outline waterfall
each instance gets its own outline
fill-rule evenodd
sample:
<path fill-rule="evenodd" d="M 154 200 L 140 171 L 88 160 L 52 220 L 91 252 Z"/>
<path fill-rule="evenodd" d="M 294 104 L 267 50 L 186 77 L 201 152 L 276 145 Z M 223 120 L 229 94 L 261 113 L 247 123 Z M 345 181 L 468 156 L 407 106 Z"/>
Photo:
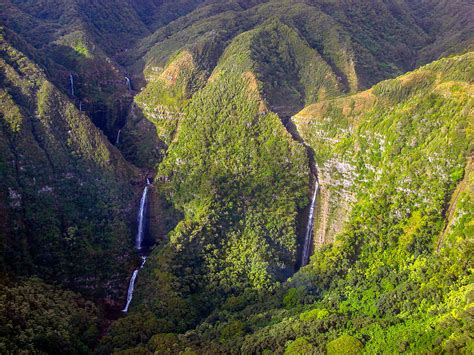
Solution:
<path fill-rule="evenodd" d="M 122 312 L 127 313 L 128 311 L 129 306 L 133 298 L 133 295 L 136 278 L 138 274 L 139 270 L 140 269 L 135 269 L 130 280 L 130 281 L 127 294 L 127 301 L 125 306 Z"/>
<path fill-rule="evenodd" d="M 135 269 L 132 274 L 132 276 L 130 280 L 128 289 L 127 294 L 127 301 L 125 306 L 122 312 L 127 313 L 131 302 L 133 298 L 134 289 L 137 276 L 138 276 L 139 270 L 143 268 L 147 258 L 146 256 L 142 256 L 142 262 L 139 268 Z"/>
<path fill-rule="evenodd" d="M 140 266 L 140 268 L 141 270 L 144 266 L 147 259 L 147 257 L 145 256 L 140 257 L 142 258 L 142 262 Z"/>
<path fill-rule="evenodd" d="M 129 91 L 132 91 L 131 81 L 130 78 L 129 78 L 125 76 L 126 84 Z"/>
<path fill-rule="evenodd" d="M 145 187 L 141 198 L 139 211 L 138 216 L 138 229 L 136 239 L 136 248 L 139 250 L 143 249 L 142 248 L 142 244 L 144 235 L 145 223 L 145 214 L 148 190 L 149 186 L 151 183 L 148 177 L 146 180 L 147 185 Z"/>
<path fill-rule="evenodd" d="M 116 141 L 116 145 L 118 145 L 120 143 L 120 139 L 121 129 L 119 129 L 117 134 Z"/>
<path fill-rule="evenodd" d="M 72 96 L 75 96 L 74 87 L 74 79 L 72 74 L 71 72 L 69 76 L 70 88 L 70 92 Z"/>
<path fill-rule="evenodd" d="M 146 205 L 149 185 L 151 185 L 151 181 L 147 176 L 146 181 L 146 185 L 143 192 L 140 202 L 138 217 L 138 229 L 136 239 L 136 248 L 141 251 L 144 234 Z M 143 268 L 147 259 L 147 256 L 143 255 L 141 257 L 142 261 L 140 267 L 134 270 L 131 277 L 128 288 L 127 295 L 127 301 L 125 306 L 122 312 L 127 313 L 130 304 L 133 298 L 134 289 L 137 276 L 138 276 L 139 270 Z M 119 135 L 117 139 L 118 142 Z"/>
<path fill-rule="evenodd" d="M 310 251 L 312 242 L 312 238 L 314 221 L 314 214 L 316 202 L 317 195 L 319 188 L 319 184 L 316 176 L 315 178 L 314 189 L 309 212 L 308 220 L 305 237 L 301 262 L 301 266 L 307 265 L 309 258 Z"/>
<path fill-rule="evenodd" d="M 82 112 L 82 101 L 79 101 L 79 111 Z"/>

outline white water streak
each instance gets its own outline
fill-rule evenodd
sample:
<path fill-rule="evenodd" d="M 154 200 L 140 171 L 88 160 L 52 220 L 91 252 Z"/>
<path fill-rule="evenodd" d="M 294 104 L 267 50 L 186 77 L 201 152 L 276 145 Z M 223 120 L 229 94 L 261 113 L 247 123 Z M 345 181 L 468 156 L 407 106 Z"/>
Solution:
<path fill-rule="evenodd" d="M 319 188 L 319 184 L 317 178 L 315 178 L 315 181 L 313 194 L 310 207 L 306 232 L 304 243 L 302 256 L 301 261 L 301 266 L 308 265 L 311 248 L 313 238 L 312 238 L 314 222 L 314 214 L 317 196 Z"/>
<path fill-rule="evenodd" d="M 135 285 L 135 283 L 139 270 L 140 269 L 135 269 L 130 280 L 130 281 L 127 294 L 127 301 L 125 306 L 122 312 L 127 313 L 128 311 L 129 306 L 133 298 L 133 294 Z"/>
<path fill-rule="evenodd" d="M 151 180 L 148 178 L 146 178 L 146 184 L 141 198 L 138 216 L 138 229 L 136 239 L 136 248 L 141 251 L 142 247 L 142 244 L 144 236 L 145 218 L 146 207 L 147 197 L 149 185 L 151 185 Z M 143 268 L 147 259 L 147 256 L 141 256 L 142 260 L 140 267 L 134 270 L 131 277 L 128 289 L 127 296 L 127 301 L 125 306 L 122 312 L 127 313 L 130 304 L 132 300 L 135 286 L 135 282 L 139 272 L 139 270 Z M 117 139 L 118 142 L 118 136 Z"/>
<path fill-rule="evenodd" d="M 69 76 L 70 87 L 70 91 L 72 96 L 75 96 L 74 87 L 74 79 L 72 73 Z"/>
<path fill-rule="evenodd" d="M 143 268 L 146 262 L 147 258 L 146 256 L 142 256 L 141 259 L 142 257 L 142 264 L 141 262 L 140 269 L 141 269 Z"/>
<path fill-rule="evenodd" d="M 116 144 L 117 146 L 120 142 L 121 129 L 119 129 L 117 135 L 116 140 Z"/>
<path fill-rule="evenodd" d="M 145 214 L 149 182 L 147 178 L 147 186 L 145 186 L 143 193 L 141 198 L 139 211 L 138 216 L 138 229 L 136 239 L 136 248 L 139 250 L 143 249 L 142 248 L 142 244 L 144 236 L 145 222 Z"/>
<path fill-rule="evenodd" d="M 129 91 L 132 91 L 131 81 L 130 78 L 126 77 L 125 78 L 127 87 Z"/>

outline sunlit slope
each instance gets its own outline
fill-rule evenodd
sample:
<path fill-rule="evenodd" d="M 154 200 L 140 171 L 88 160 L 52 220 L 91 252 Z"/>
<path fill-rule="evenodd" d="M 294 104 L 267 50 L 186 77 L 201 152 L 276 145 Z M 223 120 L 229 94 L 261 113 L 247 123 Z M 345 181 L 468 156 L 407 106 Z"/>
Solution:
<path fill-rule="evenodd" d="M 1 81 L 0 182 L 2 234 L 2 264 L 6 271 L 25 275 L 36 274 L 48 280 L 56 280 L 73 288 L 102 295 L 120 290 L 126 266 L 115 263 L 118 256 L 127 255 L 129 236 L 131 232 L 127 216 L 130 199 L 134 196 L 130 181 L 136 173 L 93 124 L 87 115 L 79 112 L 76 108 L 47 78 L 43 71 L 10 43 L 15 43 L 15 37 L 4 32 L 1 38 Z"/>
<path fill-rule="evenodd" d="M 426 204 L 442 215 L 445 195 L 463 172 L 471 131 L 467 124 L 472 123 L 471 108 L 472 53 L 452 59 L 444 59 L 393 80 L 380 83 L 370 90 L 351 96 L 310 105 L 294 117 L 299 133 L 313 148 L 322 186 L 318 214 L 318 227 L 314 237 L 317 244 L 333 240 L 351 214 L 352 206 L 361 199 L 376 200 L 377 193 L 394 191 L 404 196 L 396 214 L 413 213 L 413 210 L 401 212 L 407 202 L 410 206 Z"/>
<path fill-rule="evenodd" d="M 198 353 L 261 353 L 265 352 L 342 353 L 358 349 L 371 353 L 408 351 L 417 352 L 470 352 L 472 348 L 472 250 L 473 197 L 471 156 L 473 137 L 473 54 L 469 54 L 440 60 L 398 78 L 380 83 L 367 92 L 311 105 L 294 117 L 301 134 L 313 148 L 319 168 L 322 192 L 319 204 L 318 230 L 314 240 L 329 244 L 317 248 L 308 266 L 300 270 L 285 284 L 263 295 L 247 293 L 233 295 L 190 332 L 179 334 L 184 324 L 174 325 L 158 321 L 155 333 L 149 332 L 145 341 L 124 335 L 138 318 L 146 316 L 147 322 L 154 322 L 152 313 L 139 306 L 137 312 L 119 322 L 104 343 L 108 346 L 154 351 L 194 351 Z M 187 208 L 188 215 L 206 221 L 199 233 L 191 233 L 197 222 L 180 226 L 172 237 L 172 244 L 184 256 L 190 239 L 184 237 L 187 233 L 198 246 L 205 231 L 225 214 L 211 214 L 209 208 L 195 209 L 202 197 Z M 157 269 L 150 275 L 160 280 L 160 285 L 186 280 L 190 283 L 195 277 L 172 276 L 176 265 L 165 262 L 167 271 Z M 172 157 L 182 157 L 178 166 L 192 167 L 194 149 L 187 142 L 170 149 Z M 190 316 L 178 298 L 165 297 L 170 290 L 161 288 L 155 300 L 166 300 Z M 190 183 L 177 169 L 173 174 L 177 196 Z M 203 181 L 202 175 L 220 170 L 203 167 L 191 181 Z M 196 129 L 199 119 L 189 123 L 196 132 L 217 132 L 205 127 Z M 216 265 L 225 260 L 224 255 L 230 249 L 220 248 Z M 143 285 L 143 297 L 152 293 Z M 170 172 L 165 159 L 162 172 Z M 203 260 L 210 261 L 215 253 L 211 252 Z M 156 266 L 167 260 L 163 253 Z M 188 293 L 183 287 L 177 296 Z M 248 255 L 244 247 L 238 255 Z M 221 283 L 219 289 L 228 292 Z M 203 216 L 214 216 L 211 221 Z M 183 262 L 183 257 L 172 260 Z"/>

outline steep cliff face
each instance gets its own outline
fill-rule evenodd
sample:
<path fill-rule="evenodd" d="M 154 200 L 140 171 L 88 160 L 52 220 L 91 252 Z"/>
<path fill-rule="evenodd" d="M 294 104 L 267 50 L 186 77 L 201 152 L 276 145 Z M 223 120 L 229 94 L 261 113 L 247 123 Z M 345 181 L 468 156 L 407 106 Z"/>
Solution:
<path fill-rule="evenodd" d="M 341 93 L 354 93 L 380 81 L 407 71 L 441 53 L 448 53 L 459 50 L 459 46 L 449 46 L 448 37 L 454 36 L 468 48 L 473 42 L 468 35 L 470 24 L 464 28 L 446 23 L 454 18 L 464 21 L 465 16 L 452 12 L 456 8 L 464 8 L 463 2 L 437 7 L 436 17 L 445 18 L 443 31 L 434 23 L 435 12 L 422 10 L 429 8 L 430 0 L 416 6 L 412 3 L 373 1 L 371 5 L 331 1 L 292 1 L 276 0 L 245 3 L 237 1 L 204 1 L 184 16 L 155 28 L 153 32 L 139 40 L 130 43 L 131 47 L 115 58 L 130 70 L 138 87 L 143 85 L 144 89 L 135 100 L 139 109 L 130 120 L 136 123 L 125 128 L 125 135 L 129 137 L 126 150 L 129 157 L 139 164 L 152 166 L 161 160 L 178 127 L 183 108 L 195 92 L 203 88 L 212 73 L 216 74 L 230 56 L 239 66 L 255 75 L 262 88 L 263 105 L 280 115 L 284 121 L 307 105 L 336 96 Z M 158 139 L 152 140 L 149 124 L 143 118 L 152 122 L 157 129 Z M 148 137 L 140 142 L 139 136 Z"/>
<path fill-rule="evenodd" d="M 152 255 L 138 290 L 139 305 L 127 317 L 116 323 L 99 348 L 105 352 L 118 348 L 136 351 L 167 352 L 227 353 L 238 350 L 243 353 L 288 352 L 317 353 L 345 353 L 357 348 L 370 353 L 381 353 L 390 349 L 397 351 L 463 352 L 470 349 L 472 301 L 472 181 L 473 53 L 464 55 L 440 60 L 393 80 L 383 81 L 367 91 L 310 105 L 292 119 L 300 135 L 313 150 L 321 188 L 315 237 L 316 248 L 308 266 L 302 268 L 281 286 L 267 283 L 276 265 L 284 265 L 291 253 L 295 231 L 289 218 L 283 218 L 294 205 L 285 196 L 296 196 L 306 190 L 308 174 L 303 146 L 284 133 L 276 116 L 260 109 L 264 85 L 247 71 L 249 58 L 232 55 L 223 56 L 236 63 L 234 77 L 225 62 L 220 63 L 208 84 L 191 99 L 175 139 L 158 171 L 171 178 L 164 191 L 185 216 L 170 234 L 170 242 Z M 151 325 L 141 339 L 126 335 L 136 322 L 144 319 Z M 284 170 L 278 169 L 288 156 L 293 157 Z M 226 296 L 216 297 L 217 290 L 225 290 Z M 272 291 L 265 293 L 258 287 L 262 284 Z M 233 115 L 237 107 L 247 114 Z M 263 140 L 251 137 L 256 131 Z M 202 155 L 212 156 L 210 160 L 200 159 Z"/>
<path fill-rule="evenodd" d="M 359 118 L 375 106 L 376 99 L 371 90 L 347 97 L 325 101 L 309 106 L 294 116 L 292 120 L 301 136 L 310 146 L 314 153 L 314 158 L 320 184 L 320 191 L 317 203 L 317 210 L 313 237 L 315 246 L 320 247 L 326 243 L 334 242 L 336 235 L 341 232 L 345 222 L 349 216 L 353 205 L 357 200 L 358 183 L 362 180 L 368 181 L 369 177 L 362 177 L 351 159 L 347 159 L 345 153 L 336 148 L 343 138 L 353 133 Z M 377 173 L 375 167 L 367 164 L 372 173 Z"/>
<path fill-rule="evenodd" d="M 1 56 L 0 65 L 1 95 L 0 116 L 1 120 L 0 141 L 0 187 L 2 223 L 2 262 L 5 270 L 17 275 L 38 275 L 47 280 L 56 281 L 73 288 L 96 296 L 117 298 L 116 292 L 122 290 L 125 277 L 131 223 L 129 217 L 134 197 L 134 190 L 131 184 L 136 172 L 93 124 L 87 115 L 78 111 L 74 104 L 49 81 L 43 70 L 13 46 L 19 40 L 12 33 L 2 32 L 0 46 Z"/>
<path fill-rule="evenodd" d="M 164 68 L 158 67 L 151 67 L 145 72 L 147 84 L 135 99 L 136 106 L 133 107 L 128 119 L 124 132 L 126 137 L 130 135 L 129 145 L 138 151 L 137 155 L 136 164 L 153 167 L 162 159 L 167 148 L 171 143 L 176 135 L 179 123 L 183 116 L 183 111 L 187 102 L 195 91 L 203 87 L 207 78 L 206 71 L 197 63 L 198 52 L 185 50 L 176 54 Z M 138 144 L 132 137 L 145 137 L 145 141 Z M 150 121 L 154 127 L 150 135 L 149 130 Z"/>
<path fill-rule="evenodd" d="M 0 72 L 0 266 L 8 272 L 0 275 L 0 282 L 11 283 L 0 296 L 0 313 L 23 305 L 21 297 L 5 307 L 4 299 L 23 290 L 17 277 L 39 276 L 85 295 L 114 302 L 123 294 L 130 265 L 137 206 L 145 175 L 156 175 L 149 196 L 149 235 L 168 237 L 154 249 L 140 275 L 130 313 L 112 327 L 98 352 L 108 353 L 140 346 L 135 351 L 203 350 L 212 353 L 282 351 L 325 352 L 325 343 L 349 331 L 375 352 L 385 350 L 374 329 L 383 329 L 379 337 L 400 351 L 418 349 L 394 342 L 398 328 L 413 337 L 431 324 L 441 339 L 454 322 L 446 312 L 462 310 L 453 303 L 466 298 L 469 243 L 471 165 L 465 166 L 472 136 L 472 54 L 446 59 L 359 93 L 384 79 L 398 76 L 433 58 L 473 49 L 469 0 L 372 1 L 318 0 L 191 0 L 165 1 L 5 0 L 0 5 L 1 34 Z M 313 240 L 316 252 L 309 266 L 296 273 L 314 180 L 315 165 L 320 183 Z M 59 352 L 56 338 L 29 338 L 24 348 L 15 346 L 15 334 L 8 333 L 8 348 L 0 352 L 31 351 Z M 90 311 L 86 326 L 60 331 L 66 338 L 88 333 L 85 327 L 95 327 L 96 310 Z M 47 295 L 57 290 L 30 279 L 27 287 Z M 360 348 L 361 341 L 341 336 L 330 344 L 333 349 L 346 342 Z M 87 335 L 77 344 L 65 344 L 62 351 L 91 346 Z M 446 339 L 442 346 L 429 339 L 432 349 L 447 351 L 457 348 Z M 82 300 L 64 312 L 66 318 L 87 307 Z M 419 318 L 432 311 L 443 316 L 447 323 Z M 169 332 L 182 333 L 198 325 L 195 331 L 179 337 Z M 458 328 L 464 331 L 465 313 L 461 313 Z M 65 294 L 57 303 L 77 297 Z M 22 334 L 23 317 L 16 317 Z M 449 268 L 450 259 L 462 261 Z M 420 326 L 412 332 L 407 322 Z M 440 250 L 432 256 L 433 244 Z"/>
<path fill-rule="evenodd" d="M 472 231 L 464 229 L 464 225 L 469 223 L 473 209 L 474 199 L 474 188 L 473 155 L 471 154 L 468 158 L 464 173 L 464 177 L 458 184 L 451 197 L 446 213 L 446 222 L 436 241 L 436 251 L 439 253 L 447 249 L 450 250 L 454 250 L 457 248 L 456 243 L 470 243 L 469 239 L 465 237 L 464 233 L 469 233 Z"/>
<path fill-rule="evenodd" d="M 325 101 L 309 106 L 292 118 L 301 135 L 314 150 L 321 186 L 314 242 L 320 246 L 333 241 L 351 215 L 352 207 L 363 198 L 373 199 L 377 194 L 374 187 L 389 188 L 386 179 L 395 190 L 405 195 L 404 199 L 417 199 L 410 207 L 399 207 L 393 211 L 394 218 L 412 214 L 423 204 L 436 204 L 435 186 L 452 186 L 463 170 L 467 146 L 463 135 L 470 133 L 464 128 L 471 112 L 469 77 L 471 73 L 472 53 L 455 59 L 447 59 L 405 75 L 395 80 L 380 83 L 370 90 L 351 96 Z M 447 120 L 441 122 L 440 117 L 448 112 L 452 112 Z M 453 153 L 451 146 L 461 149 L 458 153 Z M 417 112 L 431 104 L 431 109 Z M 441 214 L 444 207 L 442 203 L 438 207 Z M 420 181 L 421 168 L 425 177 Z M 443 74 L 445 67 L 448 72 Z"/>

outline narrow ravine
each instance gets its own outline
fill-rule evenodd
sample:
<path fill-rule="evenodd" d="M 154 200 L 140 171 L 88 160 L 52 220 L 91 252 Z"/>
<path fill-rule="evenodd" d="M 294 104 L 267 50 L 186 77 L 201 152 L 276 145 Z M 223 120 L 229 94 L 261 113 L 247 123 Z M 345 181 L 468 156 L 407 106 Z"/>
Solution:
<path fill-rule="evenodd" d="M 312 197 L 308 217 L 304 242 L 302 255 L 301 256 L 301 266 L 304 266 L 308 264 L 312 245 L 313 238 L 314 220 L 314 214 L 316 205 L 316 201 L 319 188 L 319 183 L 317 178 L 315 178 Z"/>
<path fill-rule="evenodd" d="M 139 267 L 134 270 L 131 276 L 128 288 L 127 294 L 127 298 L 125 306 L 122 310 L 122 312 L 127 313 L 130 305 L 132 301 L 135 288 L 135 283 L 139 272 L 144 266 L 147 259 L 148 254 L 148 250 L 143 245 L 144 238 L 146 225 L 146 214 L 148 198 L 148 194 L 151 183 L 150 179 L 146 177 L 146 185 L 144 188 L 140 202 L 137 220 L 138 225 L 137 232 L 135 240 L 135 246 L 137 250 L 140 254 L 142 261 Z"/>
<path fill-rule="evenodd" d="M 300 262 L 300 267 L 306 266 L 309 262 L 312 250 L 315 213 L 317 206 L 317 199 L 319 188 L 318 172 L 313 150 L 312 149 L 299 134 L 296 127 L 293 122 L 292 117 L 282 121 L 285 127 L 295 141 L 301 143 L 304 147 L 307 153 L 309 163 L 310 177 L 310 185 L 312 186 L 311 195 L 311 199 L 305 231 L 305 237 L 303 241 L 303 245 Z"/>

